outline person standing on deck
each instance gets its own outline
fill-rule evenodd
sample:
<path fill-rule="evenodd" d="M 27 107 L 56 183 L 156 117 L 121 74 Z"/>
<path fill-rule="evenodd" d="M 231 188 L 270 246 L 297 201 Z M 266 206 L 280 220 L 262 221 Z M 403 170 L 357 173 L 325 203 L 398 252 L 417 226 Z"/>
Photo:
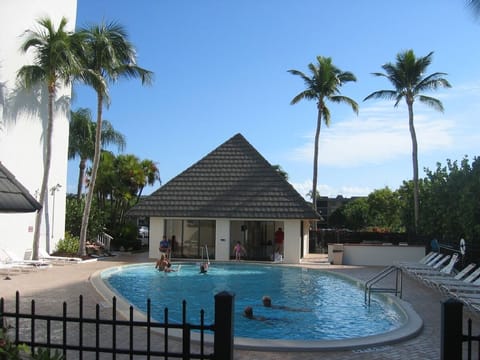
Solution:
<path fill-rule="evenodd" d="M 280 226 L 276 232 L 275 232 L 274 236 L 274 240 L 276 247 L 281 255 L 283 256 L 283 249 L 284 237 L 284 233 L 281 227 Z"/>

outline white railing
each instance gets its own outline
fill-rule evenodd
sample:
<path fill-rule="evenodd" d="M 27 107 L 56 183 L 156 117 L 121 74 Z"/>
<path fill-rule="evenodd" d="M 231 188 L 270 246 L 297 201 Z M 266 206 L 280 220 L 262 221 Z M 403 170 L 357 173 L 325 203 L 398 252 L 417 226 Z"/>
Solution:
<path fill-rule="evenodd" d="M 113 238 L 112 236 L 104 232 L 101 232 L 97 237 L 96 241 L 97 245 L 99 245 L 103 247 L 106 251 L 110 251 L 110 245 Z"/>

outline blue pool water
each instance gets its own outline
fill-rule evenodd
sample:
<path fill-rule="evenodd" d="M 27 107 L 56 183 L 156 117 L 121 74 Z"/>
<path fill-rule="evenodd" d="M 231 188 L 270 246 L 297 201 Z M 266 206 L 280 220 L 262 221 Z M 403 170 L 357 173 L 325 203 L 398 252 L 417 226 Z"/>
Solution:
<path fill-rule="evenodd" d="M 179 272 L 169 273 L 158 272 L 151 263 L 142 265 L 122 267 L 120 271 L 105 271 L 101 276 L 111 288 L 140 310 L 146 311 L 146 299 L 150 297 L 152 305 L 152 317 L 159 321 L 164 321 L 164 307 L 168 308 L 170 322 L 181 322 L 182 314 L 181 300 L 187 300 L 187 317 L 189 322 L 199 324 L 199 314 L 201 309 L 205 310 L 206 324 L 213 323 L 214 317 L 214 295 L 222 291 L 235 292 L 235 305 L 234 314 L 235 336 L 262 339 L 318 340 L 355 338 L 383 333 L 400 327 L 404 321 L 403 316 L 394 305 L 382 301 L 380 297 L 373 296 L 370 307 L 364 304 L 364 291 L 347 279 L 325 271 L 288 267 L 242 264 L 211 264 L 207 275 L 199 274 L 199 266 L 194 264 L 182 264 Z M 243 316 L 243 309 L 247 306 L 253 306 L 254 315 L 265 317 L 266 321 L 249 320 Z M 270 295 L 273 304 L 291 308 L 290 310 L 263 307 L 261 299 L 265 295 Z"/>

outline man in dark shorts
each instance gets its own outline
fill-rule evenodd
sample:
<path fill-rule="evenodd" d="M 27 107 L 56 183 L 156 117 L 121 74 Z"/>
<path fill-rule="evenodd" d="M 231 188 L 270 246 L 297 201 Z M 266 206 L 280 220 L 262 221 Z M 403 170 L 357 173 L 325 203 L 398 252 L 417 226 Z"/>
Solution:
<path fill-rule="evenodd" d="M 274 240 L 276 247 L 281 255 L 283 255 L 283 249 L 284 237 L 284 233 L 281 227 L 280 226 L 276 232 L 275 232 L 274 236 Z"/>

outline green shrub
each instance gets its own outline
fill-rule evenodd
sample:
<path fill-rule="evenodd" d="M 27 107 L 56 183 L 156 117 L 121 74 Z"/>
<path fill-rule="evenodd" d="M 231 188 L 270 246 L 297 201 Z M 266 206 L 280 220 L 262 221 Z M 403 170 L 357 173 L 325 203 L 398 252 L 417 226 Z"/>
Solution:
<path fill-rule="evenodd" d="M 56 247 L 56 251 L 57 253 L 68 254 L 77 254 L 79 249 L 79 237 L 71 235 L 69 232 L 65 232 L 65 238 L 59 240 Z"/>
<path fill-rule="evenodd" d="M 37 350 L 37 351 L 32 357 L 32 359 L 37 360 L 61 360 L 65 359 L 64 357 L 59 350 L 56 350 L 52 352 L 48 349 L 41 348 Z"/>
<path fill-rule="evenodd" d="M 0 329 L 0 359 L 25 359 L 30 349 L 27 345 L 23 344 L 16 345 L 15 343 L 11 341 L 7 335 L 7 329 Z"/>

